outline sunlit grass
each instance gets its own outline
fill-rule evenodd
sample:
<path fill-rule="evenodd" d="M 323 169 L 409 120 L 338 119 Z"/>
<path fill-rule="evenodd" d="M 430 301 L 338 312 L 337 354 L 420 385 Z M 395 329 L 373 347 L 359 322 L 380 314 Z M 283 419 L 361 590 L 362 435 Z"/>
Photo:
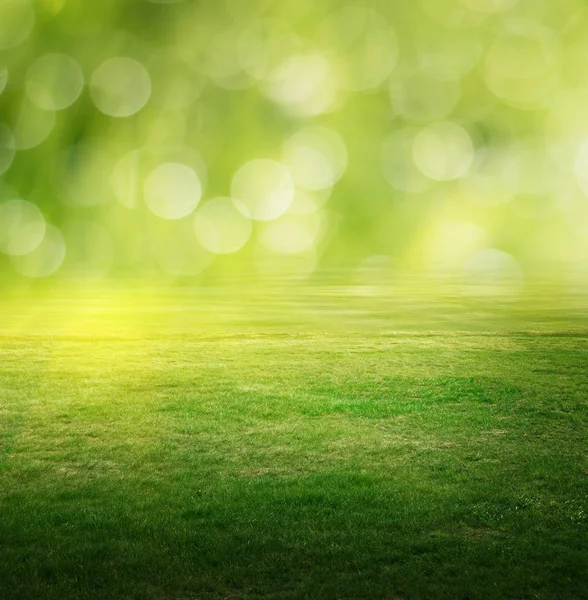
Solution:
<path fill-rule="evenodd" d="M 444 297 L 398 290 L 396 294 L 328 286 L 283 287 L 231 297 L 230 291 L 181 289 L 156 295 L 153 290 L 45 290 L 42 300 L 4 299 L 0 389 L 0 598 L 31 598 L 580 598 L 585 597 L 586 471 L 585 450 L 588 344 L 579 299 L 562 298 L 542 304 L 473 303 L 454 293 Z"/>
<path fill-rule="evenodd" d="M 587 0 L 429 0 L 385 2 L 293 0 L 133 1 L 0 0 L 0 600 L 183 600 L 232 598 L 545 599 L 586 598 L 586 398 L 588 394 L 588 88 L 586 78 Z"/>

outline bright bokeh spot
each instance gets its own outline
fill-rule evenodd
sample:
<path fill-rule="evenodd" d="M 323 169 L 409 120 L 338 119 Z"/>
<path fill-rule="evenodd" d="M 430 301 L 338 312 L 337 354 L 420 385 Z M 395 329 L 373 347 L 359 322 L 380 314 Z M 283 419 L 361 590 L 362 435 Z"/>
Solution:
<path fill-rule="evenodd" d="M 40 207 L 44 216 L 63 233 L 68 252 L 59 276 L 126 277 L 199 277 L 213 283 L 231 275 L 281 277 L 281 263 L 293 273 L 339 270 L 351 275 L 367 256 L 390 257 L 400 274 L 414 269 L 427 274 L 433 255 L 444 256 L 445 238 L 467 239 L 467 229 L 453 229 L 445 223 L 468 223 L 486 232 L 487 238 L 440 261 L 456 276 L 455 264 L 487 246 L 503 247 L 537 279 L 550 270 L 573 278 L 584 259 L 588 218 L 588 84 L 584 73 L 588 47 L 585 0 L 418 0 L 411 2 L 224 0 L 214 3 L 167 0 L 139 0 L 134 10 L 114 2 L 82 4 L 69 0 L 0 0 L 0 203 L 23 197 Z M 7 257 L 0 261 L 8 279 L 19 280 Z M 438 246 L 430 252 L 423 251 L 425 233 Z"/>
<path fill-rule="evenodd" d="M 241 206 L 237 208 L 235 200 L 225 197 L 217 197 L 206 202 L 197 212 L 194 221 L 194 229 L 197 239 L 204 248 L 215 254 L 230 254 L 238 251 L 245 245 L 251 235 L 252 227 L 251 219 L 246 214 L 245 208 Z"/>
<path fill-rule="evenodd" d="M 44 110 L 61 110 L 67 108 L 77 100 L 83 90 L 84 80 L 81 68 L 73 58 L 64 54 L 46 54 L 34 62 L 28 70 L 26 76 L 26 88 L 28 96 L 32 103 Z"/>
<path fill-rule="evenodd" d="M 264 88 L 267 95 L 297 115 L 307 117 L 314 116 L 328 111 L 334 107 L 339 95 L 339 83 L 334 68 L 327 58 L 318 54 L 299 54 L 288 58 L 275 69 L 270 76 Z"/>
<path fill-rule="evenodd" d="M 275 219 L 282 215 L 288 208 L 294 197 L 294 184 L 289 170 L 283 165 L 275 161 L 267 159 L 254 159 L 244 165 L 237 171 L 232 180 L 231 193 L 233 198 L 240 201 L 246 208 L 247 213 L 253 220 L 265 221 Z"/>
<path fill-rule="evenodd" d="M 328 199 L 331 190 L 312 191 L 299 189 L 296 189 L 293 200 L 288 209 L 288 214 L 297 215 L 307 215 L 315 213 Z"/>
<path fill-rule="evenodd" d="M 100 111 L 107 115 L 115 117 L 127 117 L 136 113 L 144 107 L 148 100 L 151 92 L 151 83 L 149 74 L 140 62 L 126 57 L 117 57 L 106 60 L 94 71 L 91 80 L 91 95 L 94 103 Z"/>
<path fill-rule="evenodd" d="M 439 181 L 447 181 L 459 178 L 467 172 L 473 161 L 474 155 L 472 142 L 467 132 L 458 125 L 447 121 L 432 124 L 420 131 L 415 138 L 413 145 L 413 158 L 417 167 L 423 174 L 431 179 Z"/>
<path fill-rule="evenodd" d="M 326 229 L 326 221 L 324 212 L 316 208 L 312 212 L 295 213 L 290 210 L 283 217 L 264 226 L 259 237 L 260 243 L 271 252 L 282 254 L 296 254 L 310 252 L 320 240 Z"/>
<path fill-rule="evenodd" d="M 14 268 L 24 276 L 32 278 L 41 278 L 49 276 L 56 272 L 63 262 L 66 254 L 66 245 L 63 237 L 60 231 L 52 225 L 47 225 L 44 237 L 42 241 L 34 250 L 27 254 L 20 256 L 12 256 L 12 263 Z"/>
<path fill-rule="evenodd" d="M 15 199 L 0 204 L 0 251 L 10 255 L 25 255 L 35 250 L 43 241 L 46 231 L 45 219 L 37 206 L 24 200 Z"/>
<path fill-rule="evenodd" d="M 338 182 L 346 170 L 348 161 L 347 149 L 341 137 L 337 132 L 324 127 L 314 126 L 301 129 L 290 137 L 283 146 L 283 162 L 288 168 L 297 186 L 309 190 L 318 190 L 329 189 Z"/>
<path fill-rule="evenodd" d="M 166 219 L 180 219 L 192 213 L 200 201 L 202 190 L 201 182 L 194 170 L 186 165 L 178 163 L 167 163 L 157 167 L 146 179 L 144 185 L 144 193 L 145 201 L 150 210 L 157 216 Z"/>

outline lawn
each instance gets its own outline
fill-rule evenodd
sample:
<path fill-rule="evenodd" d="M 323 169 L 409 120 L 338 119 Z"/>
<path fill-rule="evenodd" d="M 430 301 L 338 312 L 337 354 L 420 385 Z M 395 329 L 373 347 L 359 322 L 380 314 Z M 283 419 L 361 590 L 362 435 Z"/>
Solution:
<path fill-rule="evenodd" d="M 440 599 L 587 599 L 586 402 L 588 395 L 588 329 L 583 297 L 522 302 L 468 301 L 452 293 L 429 297 L 378 289 L 324 287 L 302 290 L 287 286 L 276 291 L 242 293 L 178 289 L 168 292 L 39 291 L 3 297 L 0 333 L 0 591 L 1 600 L 56 599 L 154 600 L 295 598 Z"/>

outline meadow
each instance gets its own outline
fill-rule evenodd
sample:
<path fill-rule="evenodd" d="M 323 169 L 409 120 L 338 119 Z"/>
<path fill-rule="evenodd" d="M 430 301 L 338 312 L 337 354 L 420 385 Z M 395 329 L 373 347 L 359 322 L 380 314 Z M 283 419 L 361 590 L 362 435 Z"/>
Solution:
<path fill-rule="evenodd" d="M 95 289 L 75 287 L 3 293 L 0 338 L 0 595 L 3 600 L 131 600 L 359 598 L 414 599 L 579 599 L 588 597 L 586 537 L 586 399 L 588 395 L 588 334 L 584 295 L 551 296 L 536 289 L 520 300 L 467 300 L 450 288 L 427 295 L 405 287 L 284 286 L 262 289 L 229 288 Z"/>

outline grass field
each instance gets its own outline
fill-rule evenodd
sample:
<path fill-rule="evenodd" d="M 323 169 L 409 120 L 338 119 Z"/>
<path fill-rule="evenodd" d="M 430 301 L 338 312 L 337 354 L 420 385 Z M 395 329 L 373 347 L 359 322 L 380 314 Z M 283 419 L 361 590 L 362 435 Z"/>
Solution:
<path fill-rule="evenodd" d="M 587 570 L 586 399 L 588 395 L 588 321 L 584 296 L 532 296 L 521 302 L 467 301 L 449 290 L 433 297 L 383 289 L 289 288 L 231 296 L 231 291 L 178 289 L 166 293 L 72 290 L 3 297 L 0 333 L 0 599 L 184 600 L 202 598 L 571 599 L 588 598 Z"/>

